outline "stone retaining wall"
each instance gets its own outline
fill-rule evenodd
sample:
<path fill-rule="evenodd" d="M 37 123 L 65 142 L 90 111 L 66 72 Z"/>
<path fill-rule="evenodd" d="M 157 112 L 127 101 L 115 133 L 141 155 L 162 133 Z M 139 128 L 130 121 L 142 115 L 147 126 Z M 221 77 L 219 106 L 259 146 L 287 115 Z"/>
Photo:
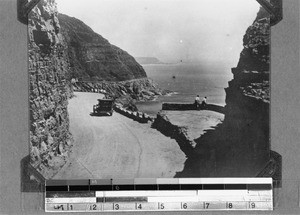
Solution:
<path fill-rule="evenodd" d="M 200 105 L 200 109 L 197 109 L 195 104 L 193 103 L 163 103 L 162 106 L 162 110 L 171 110 L 178 111 L 195 110 L 208 110 L 217 112 L 225 114 L 224 113 L 224 107 L 212 104 L 207 104 L 205 107 L 201 106 Z"/>
<path fill-rule="evenodd" d="M 194 141 L 189 139 L 187 133 L 187 128 L 182 126 L 182 127 L 175 125 L 172 124 L 169 120 L 167 116 L 163 115 L 160 113 L 158 113 L 151 127 L 156 129 L 166 136 L 176 140 L 178 143 L 181 149 L 186 155 L 190 154 L 192 150 L 196 145 Z"/>
<path fill-rule="evenodd" d="M 140 123 L 145 123 L 152 122 L 154 121 L 154 117 L 152 117 L 144 113 L 140 112 L 135 112 L 127 110 L 121 106 L 120 105 L 116 105 L 114 108 L 115 111 L 131 119 Z"/>

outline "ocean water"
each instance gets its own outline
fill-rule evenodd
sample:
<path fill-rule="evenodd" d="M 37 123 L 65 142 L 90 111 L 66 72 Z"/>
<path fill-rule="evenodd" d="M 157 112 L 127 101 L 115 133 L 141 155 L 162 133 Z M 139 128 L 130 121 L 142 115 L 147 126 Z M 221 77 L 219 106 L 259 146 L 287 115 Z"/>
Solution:
<path fill-rule="evenodd" d="M 155 81 L 161 89 L 167 89 L 175 92 L 173 95 L 161 96 L 156 100 L 147 102 L 137 102 L 136 104 L 139 110 L 149 114 L 154 115 L 161 110 L 162 104 L 164 102 L 193 103 L 198 94 L 200 98 L 207 97 L 207 102 L 224 106 L 225 104 L 225 92 L 224 88 L 228 87 L 228 83 L 233 77 L 229 70 L 217 65 L 210 66 L 206 66 L 199 64 L 177 63 L 179 64 L 159 64 L 143 65 L 148 77 Z"/>

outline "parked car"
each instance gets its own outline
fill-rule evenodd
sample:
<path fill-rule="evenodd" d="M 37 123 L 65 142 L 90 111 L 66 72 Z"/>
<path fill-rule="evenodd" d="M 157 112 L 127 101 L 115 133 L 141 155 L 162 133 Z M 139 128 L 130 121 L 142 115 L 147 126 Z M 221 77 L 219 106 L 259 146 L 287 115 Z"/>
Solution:
<path fill-rule="evenodd" d="M 113 99 L 98 99 L 98 104 L 94 105 L 93 108 L 93 112 L 95 115 L 108 114 L 109 114 L 111 117 L 113 113 L 113 109 L 114 101 Z"/>

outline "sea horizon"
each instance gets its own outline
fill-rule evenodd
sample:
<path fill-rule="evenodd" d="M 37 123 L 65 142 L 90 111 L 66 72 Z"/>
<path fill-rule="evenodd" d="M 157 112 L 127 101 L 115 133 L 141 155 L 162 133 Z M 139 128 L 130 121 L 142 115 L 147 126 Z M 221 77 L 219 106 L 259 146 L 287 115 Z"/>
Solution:
<path fill-rule="evenodd" d="M 222 66 L 214 65 L 214 67 L 192 62 L 194 63 L 180 63 L 146 64 L 142 65 L 148 77 L 158 84 L 159 88 L 172 91 L 173 93 L 169 95 L 159 96 L 155 101 L 136 102 L 136 105 L 140 111 L 153 115 L 157 114 L 161 108 L 162 102 L 193 103 L 198 94 L 200 98 L 207 97 L 208 99 L 208 103 L 224 106 L 225 104 L 225 88 L 228 87 L 228 83 L 233 77 L 231 73 L 223 72 L 227 69 Z"/>

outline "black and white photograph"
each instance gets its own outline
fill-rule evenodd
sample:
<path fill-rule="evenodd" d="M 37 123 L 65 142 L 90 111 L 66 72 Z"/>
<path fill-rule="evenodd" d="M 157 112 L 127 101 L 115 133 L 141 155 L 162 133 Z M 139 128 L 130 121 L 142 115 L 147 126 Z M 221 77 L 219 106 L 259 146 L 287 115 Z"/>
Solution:
<path fill-rule="evenodd" d="M 269 212 L 273 214 L 298 214 L 300 202 L 299 153 L 299 77 L 299 2 L 294 0 L 68 0 L 0 0 L 0 96 L 0 168 L 0 214 L 32 214 L 52 212 L 124 212 L 151 211 L 161 215 L 164 211 L 215 212 L 244 211 Z"/>
<path fill-rule="evenodd" d="M 30 12 L 28 18 L 28 46 L 30 122 L 30 165 L 46 179 L 117 178 L 227 177 L 280 176 L 280 155 L 270 149 L 270 37 L 270 13 L 255 0 L 205 0 L 171 1 L 145 0 L 141 1 L 131 0 L 87 0 L 82 1 L 58 0 L 41 0 Z"/>

